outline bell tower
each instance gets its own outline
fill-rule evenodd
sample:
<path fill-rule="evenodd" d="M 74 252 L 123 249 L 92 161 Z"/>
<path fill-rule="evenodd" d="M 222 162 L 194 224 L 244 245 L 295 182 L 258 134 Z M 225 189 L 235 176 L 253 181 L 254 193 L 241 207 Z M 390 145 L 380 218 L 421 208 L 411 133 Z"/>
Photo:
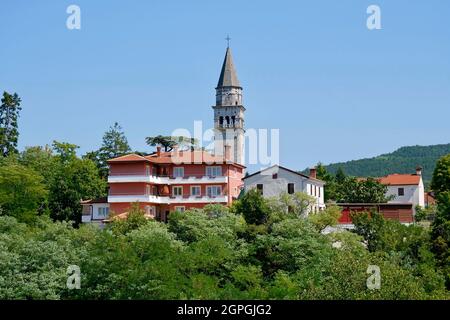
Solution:
<path fill-rule="evenodd" d="M 219 155 L 225 155 L 225 148 L 228 146 L 231 153 L 228 159 L 243 165 L 244 139 L 244 115 L 245 109 L 242 102 L 242 87 L 240 86 L 234 66 L 230 47 L 228 46 L 226 52 L 219 79 L 216 89 L 216 103 L 213 107 L 214 111 L 215 153 Z"/>

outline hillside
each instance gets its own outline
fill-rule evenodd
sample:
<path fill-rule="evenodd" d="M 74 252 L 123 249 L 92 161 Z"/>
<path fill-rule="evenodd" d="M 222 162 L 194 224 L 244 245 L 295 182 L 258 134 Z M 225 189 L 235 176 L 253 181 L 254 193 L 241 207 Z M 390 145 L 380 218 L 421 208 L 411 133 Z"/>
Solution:
<path fill-rule="evenodd" d="M 402 147 L 391 153 L 383 154 L 376 157 L 331 164 L 325 166 L 328 170 L 334 174 L 340 166 L 346 174 L 354 176 L 371 176 L 375 177 L 382 176 L 392 173 L 414 173 L 417 165 L 423 166 L 423 180 L 427 186 L 431 180 L 433 171 L 437 160 L 442 156 L 450 153 L 450 143 L 448 144 L 426 146 L 412 146 Z"/>

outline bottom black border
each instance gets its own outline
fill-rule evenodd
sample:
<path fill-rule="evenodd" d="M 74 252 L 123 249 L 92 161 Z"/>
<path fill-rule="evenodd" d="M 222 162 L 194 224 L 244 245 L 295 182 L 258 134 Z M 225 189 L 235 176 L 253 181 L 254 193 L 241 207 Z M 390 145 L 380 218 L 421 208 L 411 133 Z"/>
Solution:
<path fill-rule="evenodd" d="M 162 301 L 0 301 L 0 310 L 3 314 L 8 311 L 15 315 L 23 313 L 61 319 L 66 317 L 89 318 L 95 316 L 113 318 L 128 319 L 136 317 L 141 319 L 277 319 L 281 317 L 288 319 L 311 319 L 311 315 L 322 318 L 327 317 L 353 319 L 360 319 L 370 317 L 380 317 L 392 316 L 393 312 L 401 314 L 402 318 L 412 316 L 416 316 L 422 313 L 430 315 L 442 311 L 444 315 L 450 306 L 450 301 L 296 301 L 262 300 L 211 301 L 207 300 L 166 300 Z"/>

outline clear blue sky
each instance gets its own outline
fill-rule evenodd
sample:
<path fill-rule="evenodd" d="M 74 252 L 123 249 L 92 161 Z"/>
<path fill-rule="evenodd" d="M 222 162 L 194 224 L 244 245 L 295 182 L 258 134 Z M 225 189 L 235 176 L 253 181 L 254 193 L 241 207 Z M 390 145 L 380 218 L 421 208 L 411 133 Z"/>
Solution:
<path fill-rule="evenodd" d="M 80 154 L 98 148 L 104 131 L 116 120 L 122 125 L 133 149 L 150 150 L 145 144 L 143 137 L 160 134 L 170 134 L 176 127 L 192 129 L 194 120 L 202 120 L 212 127 L 214 92 L 226 46 L 225 36 L 230 34 L 235 64 L 244 93 L 247 128 L 279 128 L 281 142 L 280 163 L 290 168 L 301 169 L 321 161 L 325 163 L 368 157 L 393 150 L 403 145 L 450 143 L 450 135 L 450 0 L 423 0 L 367 1 L 363 0 L 265 1 L 169 1 L 56 1 L 1 0 L 0 9 L 0 89 L 18 93 L 23 99 L 20 123 L 20 147 L 48 144 L 54 139 L 81 145 Z M 380 5 L 382 14 L 382 30 L 369 31 L 366 27 L 366 8 L 371 4 Z M 70 31 L 66 28 L 67 8 L 71 3 L 81 6 L 81 30 Z"/>

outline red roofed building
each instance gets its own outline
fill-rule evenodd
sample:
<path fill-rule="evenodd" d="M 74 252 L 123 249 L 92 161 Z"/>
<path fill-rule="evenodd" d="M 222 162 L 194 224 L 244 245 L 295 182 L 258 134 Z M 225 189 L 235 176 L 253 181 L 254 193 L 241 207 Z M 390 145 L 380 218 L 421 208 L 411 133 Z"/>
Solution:
<path fill-rule="evenodd" d="M 232 161 L 225 161 L 228 157 L 215 156 L 205 151 L 182 151 L 162 152 L 159 147 L 156 152 L 147 156 L 142 156 L 135 154 L 126 155 L 108 161 L 110 172 L 108 177 L 109 189 L 108 201 L 110 208 L 111 215 L 121 214 L 128 211 L 133 202 L 138 202 L 146 214 L 165 222 L 168 215 L 173 210 L 183 211 L 192 208 L 201 208 L 208 204 L 215 204 L 230 205 L 238 196 L 241 190 L 243 174 L 245 167 Z"/>
<path fill-rule="evenodd" d="M 417 205 L 423 207 L 425 206 L 425 191 L 423 182 L 422 177 L 422 168 L 418 167 L 415 174 L 393 174 L 383 177 L 379 178 L 380 183 L 388 186 L 387 196 L 393 196 L 393 199 L 388 203 L 403 204 L 407 203 L 412 204 L 414 209 Z"/>
<path fill-rule="evenodd" d="M 346 225 L 352 228 L 351 213 L 354 212 L 369 211 L 374 210 L 380 213 L 387 219 L 397 220 L 402 223 L 410 223 L 414 222 L 415 208 L 418 206 L 425 207 L 425 195 L 424 186 L 422 178 L 422 168 L 418 167 L 415 174 L 392 174 L 382 177 L 376 179 L 381 183 L 387 186 L 387 191 L 386 196 L 392 196 L 392 200 L 387 203 L 337 203 L 342 209 L 342 215 L 339 221 L 341 225 Z M 367 178 L 357 178 L 360 180 Z"/>

